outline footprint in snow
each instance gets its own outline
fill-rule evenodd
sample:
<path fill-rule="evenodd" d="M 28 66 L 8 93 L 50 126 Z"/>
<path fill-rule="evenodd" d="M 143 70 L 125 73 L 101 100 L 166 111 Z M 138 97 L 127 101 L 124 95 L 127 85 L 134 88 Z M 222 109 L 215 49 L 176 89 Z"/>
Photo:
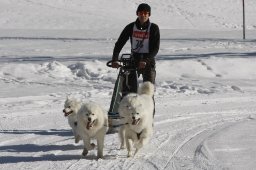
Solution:
<path fill-rule="evenodd" d="M 239 87 L 235 86 L 231 86 L 231 88 L 235 91 L 242 92 L 242 91 Z"/>
<path fill-rule="evenodd" d="M 223 75 L 219 74 L 214 75 L 217 77 L 223 77 L 221 76 Z"/>

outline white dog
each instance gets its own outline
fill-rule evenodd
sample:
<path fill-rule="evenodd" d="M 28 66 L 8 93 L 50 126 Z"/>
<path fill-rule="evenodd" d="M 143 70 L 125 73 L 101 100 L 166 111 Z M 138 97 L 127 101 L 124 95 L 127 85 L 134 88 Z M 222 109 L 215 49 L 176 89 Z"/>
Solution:
<path fill-rule="evenodd" d="M 91 150 L 95 148 L 95 144 L 90 142 L 92 138 L 97 140 L 97 157 L 99 158 L 103 158 L 104 137 L 108 129 L 108 118 L 106 112 L 104 113 L 103 109 L 97 104 L 93 102 L 88 102 L 90 103 L 83 104 L 80 109 L 78 113 L 78 128 L 84 143 L 84 149 L 82 153 L 82 155 L 86 156 L 87 155 L 89 150 Z"/>
<path fill-rule="evenodd" d="M 80 139 L 80 135 L 78 134 L 77 125 L 78 121 L 77 123 L 77 114 L 81 106 L 81 102 L 80 102 L 75 99 L 71 99 L 67 97 L 66 101 L 65 102 L 63 112 L 64 112 L 64 116 L 68 118 L 68 122 L 71 128 L 75 138 L 75 143 L 78 143 Z"/>
<path fill-rule="evenodd" d="M 128 153 L 128 157 L 132 156 L 132 144 L 136 149 L 134 155 L 134 157 L 141 147 L 148 143 L 153 133 L 153 118 L 154 104 L 153 100 L 154 90 L 154 85 L 150 82 L 145 82 L 138 88 L 138 94 L 132 93 L 129 94 L 122 99 L 118 111 L 120 116 L 124 117 L 125 125 L 121 127 L 119 133 L 121 140 L 121 148 L 124 148 L 126 143 Z"/>

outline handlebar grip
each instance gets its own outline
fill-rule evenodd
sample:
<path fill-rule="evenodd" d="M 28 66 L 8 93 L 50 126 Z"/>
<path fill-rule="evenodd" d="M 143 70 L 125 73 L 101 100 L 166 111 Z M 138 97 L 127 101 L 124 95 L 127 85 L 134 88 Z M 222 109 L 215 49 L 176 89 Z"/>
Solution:
<path fill-rule="evenodd" d="M 114 68 L 112 66 L 113 60 L 108 61 L 106 64 L 108 67 Z M 119 63 L 118 68 L 123 66 L 120 64 Z M 117 62 L 122 62 L 119 60 L 117 60 Z"/>
<path fill-rule="evenodd" d="M 112 67 L 112 60 L 111 60 L 107 62 L 106 65 L 106 66 L 111 67 Z"/>

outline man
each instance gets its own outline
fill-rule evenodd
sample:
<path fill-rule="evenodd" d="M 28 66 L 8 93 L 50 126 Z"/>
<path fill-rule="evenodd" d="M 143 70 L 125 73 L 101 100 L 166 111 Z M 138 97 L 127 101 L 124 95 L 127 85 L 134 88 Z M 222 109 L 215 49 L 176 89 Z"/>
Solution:
<path fill-rule="evenodd" d="M 126 42 L 130 39 L 131 45 L 131 53 L 133 58 L 139 75 L 142 73 L 143 81 L 149 81 L 155 84 L 156 71 L 155 68 L 155 57 L 158 52 L 160 43 L 160 33 L 158 25 L 150 22 L 149 18 L 151 14 L 151 8 L 147 3 L 143 3 L 138 6 L 136 13 L 138 17 L 137 17 L 136 21 L 129 24 L 125 27 L 121 34 L 116 43 L 113 51 L 112 62 L 112 68 L 119 68 L 118 58 L 119 54 Z M 136 72 L 130 72 L 128 79 L 129 83 L 128 83 L 130 87 L 129 92 L 137 92 L 137 76 Z"/>

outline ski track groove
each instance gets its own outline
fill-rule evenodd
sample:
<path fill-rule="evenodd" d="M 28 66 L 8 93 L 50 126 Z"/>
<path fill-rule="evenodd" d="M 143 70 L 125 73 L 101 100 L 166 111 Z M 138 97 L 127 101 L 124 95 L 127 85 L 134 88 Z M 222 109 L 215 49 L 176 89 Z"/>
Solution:
<path fill-rule="evenodd" d="M 237 121 L 237 119 L 234 120 L 234 116 L 239 116 L 241 119 L 241 114 L 243 119 L 243 114 L 241 113 L 242 114 L 237 113 L 231 114 L 227 111 L 224 111 L 224 112 L 219 115 L 221 115 L 217 120 L 213 121 L 210 120 L 214 120 L 215 117 L 216 119 L 216 115 L 213 114 L 213 115 L 209 117 L 209 115 L 205 117 L 207 119 L 206 122 L 207 123 L 197 124 L 197 126 L 192 127 L 189 129 L 187 129 L 189 132 L 195 130 L 193 129 L 197 129 L 199 127 L 204 127 L 204 129 L 200 131 L 198 131 L 192 135 L 189 136 L 179 145 L 176 148 L 168 158 L 167 161 L 162 169 L 165 169 L 172 160 L 176 154 L 180 151 L 181 148 L 194 138 L 205 131 L 221 124 L 234 121 Z M 158 145 L 157 150 L 153 153 L 156 153 L 163 148 L 164 148 L 165 145 L 169 144 L 171 139 L 172 135 L 169 134 L 165 141 Z M 194 118 L 193 116 L 193 119 L 202 120 L 201 114 L 196 114 Z M 152 155 L 152 154 L 148 155 L 146 156 L 148 157 Z M 209 123 L 211 123 L 210 127 L 209 124 Z M 193 121 L 194 123 L 197 121 Z M 173 122 L 172 120 L 171 122 Z M 205 122 L 204 120 L 203 122 Z M 212 122 L 209 122 L 210 121 Z"/>
<path fill-rule="evenodd" d="M 202 142 L 198 143 L 197 148 L 204 142 L 207 137 L 212 135 L 213 134 L 218 132 L 214 131 L 211 131 L 215 128 L 222 127 L 226 125 L 232 124 L 237 122 L 242 121 L 247 119 L 247 117 L 241 117 L 235 120 L 234 119 L 231 115 L 230 118 L 229 118 L 222 120 L 217 120 L 210 125 L 211 126 L 206 126 L 203 130 L 199 131 L 198 131 L 192 135 L 188 136 L 175 150 L 170 156 L 168 159 L 168 160 L 163 168 L 164 169 L 166 169 L 170 163 L 172 161 L 172 165 L 174 166 L 175 162 L 173 161 L 172 160 L 185 145 L 186 145 L 192 140 L 201 134 L 205 132 L 209 131 L 210 134 L 207 135 L 206 138 L 201 139 L 201 141 Z M 201 126 L 200 124 L 199 128 Z M 195 152 L 194 155 L 196 154 Z"/>
<path fill-rule="evenodd" d="M 72 169 L 73 165 L 74 166 L 79 162 L 80 162 L 81 159 L 78 160 L 77 159 L 74 163 L 70 163 L 72 164 L 65 168 L 68 169 L 66 170 Z"/>
<path fill-rule="evenodd" d="M 168 158 L 166 163 L 162 169 L 165 169 L 173 158 L 179 151 L 184 145 L 197 136 L 201 133 L 205 131 L 206 130 L 208 129 L 203 129 L 203 130 L 196 133 L 190 136 L 181 143 L 174 151 Z"/>
<path fill-rule="evenodd" d="M 131 167 L 135 166 L 134 158 L 135 159 L 139 157 L 139 156 L 137 157 L 127 158 L 124 162 L 122 168 L 123 169 L 127 169 L 127 167 L 132 169 L 134 169 Z M 174 135 L 168 134 L 168 136 L 165 140 L 165 141 L 161 143 L 161 144 L 157 146 L 157 149 L 154 153 L 159 151 L 164 145 L 168 144 L 173 136 Z M 155 154 L 151 153 L 151 154 L 147 154 L 145 157 L 144 161 L 149 163 L 150 164 L 156 169 L 160 168 L 153 162 L 148 158 Z M 184 119 L 179 117 L 175 120 L 170 119 L 166 122 L 167 121 L 163 121 L 164 123 L 168 123 L 173 122 L 185 120 L 191 118 L 191 116 L 185 118 Z M 141 162 L 139 162 L 140 166 L 138 167 L 143 167 L 143 166 Z M 158 124 L 162 124 L 162 122 L 161 120 L 160 123 L 156 123 Z M 138 166 L 137 164 L 136 166 Z"/>

